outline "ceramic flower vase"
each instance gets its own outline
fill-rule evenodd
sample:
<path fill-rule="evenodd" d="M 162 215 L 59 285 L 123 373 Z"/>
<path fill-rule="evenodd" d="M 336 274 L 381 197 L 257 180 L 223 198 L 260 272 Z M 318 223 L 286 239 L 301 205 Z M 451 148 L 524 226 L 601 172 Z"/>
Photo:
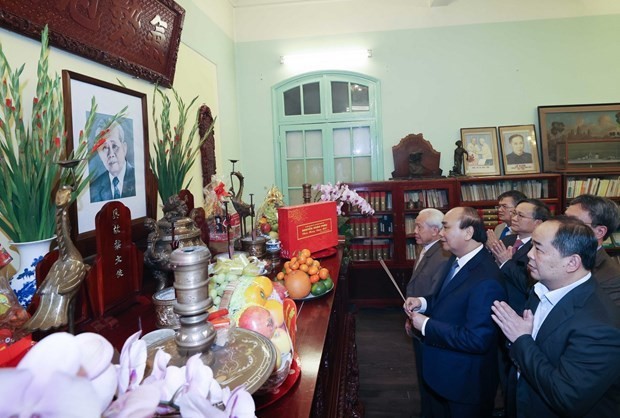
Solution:
<path fill-rule="evenodd" d="M 18 243 L 11 243 L 11 246 L 17 250 L 19 254 L 20 263 L 15 275 L 11 278 L 10 283 L 11 287 L 17 296 L 19 302 L 25 309 L 29 305 L 36 291 L 36 279 L 35 272 L 36 266 L 50 250 L 51 242 L 57 238 L 55 236 L 50 238 L 38 241 Z"/>

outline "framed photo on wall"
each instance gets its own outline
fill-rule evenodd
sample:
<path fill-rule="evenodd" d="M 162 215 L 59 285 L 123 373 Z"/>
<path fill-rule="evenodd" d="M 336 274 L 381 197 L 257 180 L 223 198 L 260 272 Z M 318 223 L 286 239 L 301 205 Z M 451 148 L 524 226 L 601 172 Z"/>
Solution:
<path fill-rule="evenodd" d="M 544 106 L 538 106 L 539 125 L 542 148 L 543 167 L 545 171 L 559 171 L 582 172 L 608 170 L 618 171 L 620 163 L 620 103 L 605 104 Z"/>
<path fill-rule="evenodd" d="M 504 174 L 509 175 L 515 174 L 540 173 L 539 154 L 535 131 L 535 125 L 529 125 L 499 126 L 499 134 L 502 151 L 502 158 L 504 166 Z"/>
<path fill-rule="evenodd" d="M 156 217 L 156 203 L 155 182 L 149 167 L 149 152 L 146 105 L 146 94 L 132 90 L 70 71 L 62 71 L 68 153 L 79 145 L 80 132 L 84 127 L 91 112 L 91 101 L 94 97 L 97 106 L 95 111 L 93 128 L 88 139 L 88 149 L 93 149 L 96 135 L 101 131 L 112 117 L 127 106 L 126 114 L 111 126 L 106 136 L 106 140 L 94 153 L 88 162 L 85 175 L 90 176 L 89 184 L 77 198 L 71 212 L 72 232 L 78 247 L 84 256 L 94 254 L 95 245 L 94 240 L 95 218 L 100 209 L 109 201 L 118 200 L 130 209 L 134 228 L 134 240 L 139 240 L 145 217 Z"/>
<path fill-rule="evenodd" d="M 464 173 L 469 176 L 491 176 L 500 174 L 500 162 L 498 148 L 497 131 L 495 127 L 481 127 L 477 128 L 461 128 L 461 138 L 462 144 L 467 152 L 464 165 Z"/>

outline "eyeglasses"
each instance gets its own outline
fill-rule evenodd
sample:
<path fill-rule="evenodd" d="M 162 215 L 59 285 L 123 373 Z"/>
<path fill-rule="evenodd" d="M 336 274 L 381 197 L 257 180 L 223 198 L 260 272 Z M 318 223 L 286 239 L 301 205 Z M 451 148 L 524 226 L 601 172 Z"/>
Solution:
<path fill-rule="evenodd" d="M 500 204 L 502 205 L 496 206 L 495 207 L 496 210 L 502 209 L 509 210 L 507 209 L 512 209 L 515 207 L 513 206 L 509 206 L 504 204 Z"/>
<path fill-rule="evenodd" d="M 518 216 L 519 218 L 528 219 L 535 219 L 535 217 L 531 216 L 527 216 L 520 212 L 514 211 L 514 210 L 510 212 L 511 216 L 514 218 Z"/>

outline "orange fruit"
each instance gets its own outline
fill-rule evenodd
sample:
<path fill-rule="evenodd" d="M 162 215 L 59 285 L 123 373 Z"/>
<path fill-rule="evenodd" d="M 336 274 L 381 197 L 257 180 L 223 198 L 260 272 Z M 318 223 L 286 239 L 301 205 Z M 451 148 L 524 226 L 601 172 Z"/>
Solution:
<path fill-rule="evenodd" d="M 263 276 L 256 276 L 253 280 L 253 284 L 257 285 L 262 289 L 264 294 L 266 298 L 269 298 L 273 290 L 273 283 L 269 277 Z"/>
<path fill-rule="evenodd" d="M 296 261 L 297 263 L 298 258 L 296 257 L 292 257 L 290 261 L 291 265 L 295 263 Z"/>
<path fill-rule="evenodd" d="M 298 261 L 300 265 L 306 263 L 307 257 L 303 255 L 301 255 L 299 256 L 297 261 Z"/>
<path fill-rule="evenodd" d="M 312 266 L 314 261 L 315 260 L 311 257 L 307 257 L 306 262 L 306 263 L 308 266 Z"/>
<path fill-rule="evenodd" d="M 315 259 L 314 261 L 313 259 L 313 266 L 317 266 L 315 267 L 320 268 L 320 261 Z"/>
<path fill-rule="evenodd" d="M 311 256 L 311 252 L 310 250 L 306 248 L 307 249 L 302 249 L 300 253 L 306 257 L 310 257 Z"/>
<path fill-rule="evenodd" d="M 285 285 L 292 299 L 299 299 L 305 297 L 310 293 L 311 287 L 310 279 L 307 273 L 300 270 L 295 270 L 285 276 Z"/>
<path fill-rule="evenodd" d="M 310 276 L 317 274 L 318 274 L 319 269 L 315 266 L 312 266 L 308 268 L 308 271 L 307 271 Z"/>
<path fill-rule="evenodd" d="M 286 261 L 284 264 L 284 267 L 285 269 L 290 267 L 290 263 L 291 265 L 290 261 Z"/>
<path fill-rule="evenodd" d="M 309 269 L 307 265 L 305 264 L 301 264 L 299 268 L 301 271 L 308 272 Z"/>
<path fill-rule="evenodd" d="M 310 276 L 310 282 L 313 284 L 319 281 L 319 279 L 320 279 L 318 274 L 314 274 Z"/>
<path fill-rule="evenodd" d="M 319 273 L 318 272 L 320 279 L 326 279 L 329 277 L 329 273 L 328 269 L 324 268 L 320 268 Z"/>
<path fill-rule="evenodd" d="M 297 261 L 293 263 L 292 263 L 290 267 L 293 270 L 298 270 L 300 265 L 299 264 Z"/>
<path fill-rule="evenodd" d="M 276 279 L 279 280 L 284 280 L 284 276 L 285 276 L 284 272 L 280 272 L 276 275 Z"/>
<path fill-rule="evenodd" d="M 244 291 L 244 296 L 246 303 L 251 304 L 257 304 L 261 306 L 266 303 L 267 299 L 261 287 L 253 283 Z"/>
<path fill-rule="evenodd" d="M 269 311 L 274 321 L 274 324 L 276 328 L 280 327 L 284 322 L 284 312 L 283 304 L 275 299 L 267 300 L 267 301 L 263 307 Z"/>

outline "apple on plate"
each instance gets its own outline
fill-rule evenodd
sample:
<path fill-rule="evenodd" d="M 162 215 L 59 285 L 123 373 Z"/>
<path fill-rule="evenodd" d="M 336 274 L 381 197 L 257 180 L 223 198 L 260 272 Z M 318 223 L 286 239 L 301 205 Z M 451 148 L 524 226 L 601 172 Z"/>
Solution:
<path fill-rule="evenodd" d="M 266 234 L 268 234 L 271 230 L 272 229 L 271 225 L 267 222 L 265 223 L 260 224 L 260 229 L 261 233 Z"/>
<path fill-rule="evenodd" d="M 238 322 L 239 327 L 251 330 L 261 334 L 270 339 L 274 335 L 275 329 L 275 325 L 270 311 L 261 306 L 257 306 L 253 305 L 246 308 L 239 317 Z"/>

